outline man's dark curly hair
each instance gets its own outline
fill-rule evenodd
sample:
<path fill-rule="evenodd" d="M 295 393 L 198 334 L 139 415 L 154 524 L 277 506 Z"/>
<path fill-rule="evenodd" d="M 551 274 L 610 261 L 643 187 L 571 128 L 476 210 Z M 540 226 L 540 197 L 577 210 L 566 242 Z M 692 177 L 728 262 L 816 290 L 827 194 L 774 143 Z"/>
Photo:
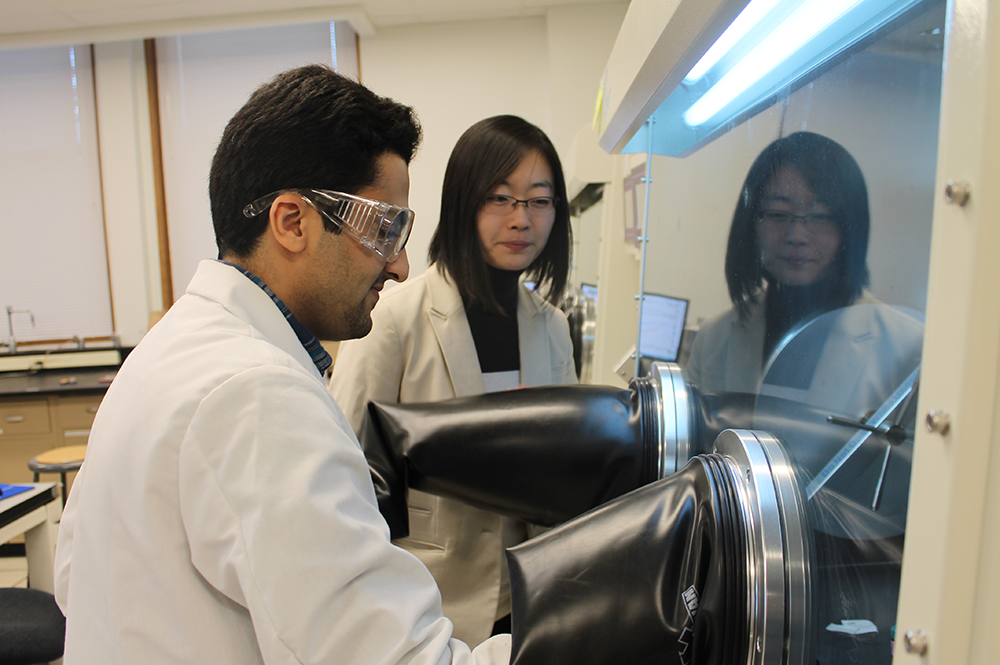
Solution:
<path fill-rule="evenodd" d="M 412 108 L 375 94 L 364 86 L 321 65 L 309 65 L 280 73 L 257 89 L 227 124 L 212 162 L 209 179 L 209 194 L 219 256 L 246 258 L 252 254 L 267 225 L 267 216 L 248 219 L 241 213 L 244 206 L 265 195 L 282 189 L 313 188 L 355 193 L 380 178 L 378 159 L 386 153 L 396 154 L 409 164 L 421 140 L 421 130 Z"/>

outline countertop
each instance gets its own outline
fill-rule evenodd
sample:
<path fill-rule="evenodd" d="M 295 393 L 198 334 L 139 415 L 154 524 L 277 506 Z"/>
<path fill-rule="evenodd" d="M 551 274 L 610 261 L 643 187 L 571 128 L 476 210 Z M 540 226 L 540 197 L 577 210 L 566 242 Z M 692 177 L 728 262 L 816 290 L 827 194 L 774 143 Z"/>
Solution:
<path fill-rule="evenodd" d="M 3 356 L 0 360 L 5 363 L 6 371 L 0 371 L 0 398 L 46 394 L 100 393 L 106 391 L 116 374 L 121 362 L 131 349 L 122 349 L 114 349 L 112 354 L 106 348 L 92 352 L 84 351 Z"/>
<path fill-rule="evenodd" d="M 85 392 L 105 392 L 109 386 L 117 371 L 117 366 L 109 367 L 93 367 L 69 369 L 43 370 L 30 374 L 26 372 L 12 372 L 0 373 L 0 397 L 8 397 L 20 395 Z"/>

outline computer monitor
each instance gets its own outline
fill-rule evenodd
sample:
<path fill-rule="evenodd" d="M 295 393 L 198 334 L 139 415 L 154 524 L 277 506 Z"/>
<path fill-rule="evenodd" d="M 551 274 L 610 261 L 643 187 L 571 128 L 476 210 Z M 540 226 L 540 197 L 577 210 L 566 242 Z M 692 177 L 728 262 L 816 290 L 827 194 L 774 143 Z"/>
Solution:
<path fill-rule="evenodd" d="M 583 295 L 588 298 L 594 301 L 595 305 L 597 303 L 598 289 L 596 285 L 585 283 L 581 283 L 580 287 Z"/>
<path fill-rule="evenodd" d="M 685 299 L 649 293 L 645 293 L 642 304 L 642 327 L 639 354 L 642 358 L 672 362 L 678 360 L 689 301 Z"/>

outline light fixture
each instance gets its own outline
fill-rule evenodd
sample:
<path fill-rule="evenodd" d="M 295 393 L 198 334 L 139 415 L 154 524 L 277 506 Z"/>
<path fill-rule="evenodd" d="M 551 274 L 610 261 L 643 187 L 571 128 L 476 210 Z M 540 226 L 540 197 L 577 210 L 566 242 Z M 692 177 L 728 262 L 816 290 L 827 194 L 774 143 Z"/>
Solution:
<path fill-rule="evenodd" d="M 703 78 L 707 71 L 733 50 L 734 46 L 739 43 L 754 28 L 762 24 L 772 10 L 781 3 L 781 0 L 753 0 L 744 9 L 729 27 L 696 64 L 682 81 L 687 85 L 693 85 Z"/>
<path fill-rule="evenodd" d="M 864 0 L 806 0 L 797 7 L 772 31 L 759 41 L 750 52 L 730 69 L 695 103 L 682 116 L 687 125 L 696 126 L 704 124 L 738 96 L 792 57 L 809 42 L 816 39 L 836 21 Z M 773 0 L 758 0 L 764 3 L 774 5 Z M 839 35 L 827 35 L 835 40 Z M 748 9 L 758 2 L 752 2 Z"/>
<path fill-rule="evenodd" d="M 653 131 L 653 151 L 658 154 L 680 156 L 690 153 L 738 123 L 771 105 L 782 96 L 813 79 L 892 28 L 906 13 L 920 5 L 930 6 L 942 0 L 751 0 L 652 115 L 654 123 L 645 125 L 632 138 L 621 152 L 646 152 L 648 145 L 647 132 Z"/>

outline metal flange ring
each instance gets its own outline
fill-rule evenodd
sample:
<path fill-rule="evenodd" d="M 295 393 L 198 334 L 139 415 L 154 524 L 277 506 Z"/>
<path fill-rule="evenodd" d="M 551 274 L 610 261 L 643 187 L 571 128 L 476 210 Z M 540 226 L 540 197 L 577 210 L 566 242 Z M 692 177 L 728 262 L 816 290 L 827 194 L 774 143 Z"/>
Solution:
<path fill-rule="evenodd" d="M 794 470 L 782 444 L 768 432 L 744 430 L 724 430 L 715 441 L 715 452 L 726 457 L 740 498 L 748 546 L 748 610 L 750 645 L 747 663 L 754 665 L 778 665 L 811 662 L 811 555 L 803 496 Z"/>

